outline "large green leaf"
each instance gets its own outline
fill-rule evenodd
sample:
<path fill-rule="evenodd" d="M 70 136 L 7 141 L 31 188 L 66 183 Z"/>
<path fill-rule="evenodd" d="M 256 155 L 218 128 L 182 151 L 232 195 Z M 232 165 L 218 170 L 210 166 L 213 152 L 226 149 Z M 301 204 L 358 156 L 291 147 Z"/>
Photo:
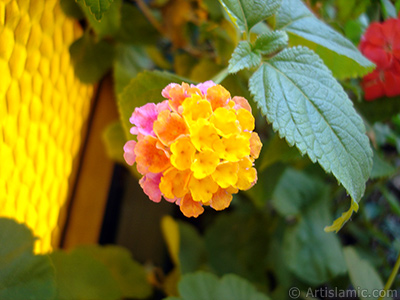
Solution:
<path fill-rule="evenodd" d="M 251 68 L 260 65 L 261 61 L 261 55 L 252 51 L 251 44 L 247 41 L 241 41 L 235 49 L 230 60 L 228 69 L 229 73 L 235 73 L 243 69 L 247 68 Z"/>
<path fill-rule="evenodd" d="M 298 215 L 303 207 L 319 197 L 324 186 L 318 181 L 308 176 L 303 172 L 292 169 L 286 169 L 279 181 L 273 193 L 272 200 L 272 204 L 277 211 L 284 217 L 294 215 Z"/>
<path fill-rule="evenodd" d="M 181 84 L 183 81 L 188 82 L 187 80 L 167 72 L 155 71 L 151 72 L 145 71 L 130 81 L 130 82 L 125 88 L 123 92 L 118 97 L 118 106 L 120 113 L 121 120 L 126 136 L 127 140 L 131 140 L 133 136 L 131 135 L 129 131 L 132 125 L 129 120 L 135 108 L 150 102 L 158 103 L 164 99 L 161 94 L 162 91 L 168 84 L 173 82 Z"/>
<path fill-rule="evenodd" d="M 289 41 L 291 46 L 303 45 L 313 50 L 322 58 L 324 62 L 331 70 L 334 76 L 340 79 L 352 77 L 362 76 L 370 72 L 374 66 L 370 61 L 363 56 L 351 42 L 327 25 L 315 17 L 311 11 L 303 4 L 301 0 L 282 0 L 282 4 L 276 16 L 276 29 L 288 31 L 289 37 Z"/>
<path fill-rule="evenodd" d="M 110 9 L 110 7 L 114 1 L 115 0 L 76 0 L 76 2 L 81 3 L 90 10 L 91 14 L 95 15 L 96 20 L 100 21 L 102 18 L 104 13 Z"/>
<path fill-rule="evenodd" d="M 281 0 L 220 0 L 220 2 L 225 9 L 229 15 L 231 19 L 242 32 L 249 32 L 252 27 L 258 23 L 262 21 L 275 14 L 281 4 Z"/>
<path fill-rule="evenodd" d="M 113 71 L 115 90 L 117 94 L 121 93 L 125 87 L 137 74 L 145 69 L 149 69 L 153 66 L 152 62 L 145 51 L 142 47 L 126 44 L 120 43 L 122 44 L 117 45 L 115 58 L 113 66 Z"/>
<path fill-rule="evenodd" d="M 319 190 L 319 195 L 313 195 L 310 193 L 309 197 L 314 197 L 302 201 L 305 202 L 311 202 L 303 212 L 298 223 L 290 226 L 285 230 L 283 246 L 283 253 L 287 267 L 298 277 L 303 281 L 313 285 L 318 285 L 328 281 L 346 271 L 346 267 L 341 246 L 337 236 L 333 234 L 329 234 L 325 233 L 323 228 L 327 223 L 331 222 L 331 217 L 328 203 L 330 191 L 326 186 Z M 307 198 L 307 195 L 304 194 L 301 196 Z"/>
<path fill-rule="evenodd" d="M 358 116 L 346 94 L 319 58 L 309 49 L 302 47 L 297 47 L 284 50 L 259 68 L 250 79 L 250 89 L 262 112 L 272 124 L 274 129 L 291 145 L 295 144 L 302 154 L 307 153 L 311 160 L 319 163 L 326 172 L 331 172 L 345 188 L 355 202 L 359 201 L 365 191 L 365 183 L 369 176 L 372 165 L 372 152 L 362 119 Z"/>
<path fill-rule="evenodd" d="M 220 215 L 215 223 L 208 227 L 205 236 L 205 243 L 210 265 L 217 275 L 221 275 L 229 273 L 235 273 L 253 282 L 263 283 L 267 280 L 265 271 L 266 267 L 265 259 L 267 254 L 265 249 L 269 236 L 268 229 L 270 224 L 268 219 L 263 215 L 254 213 L 252 214 L 247 213 L 243 214 L 235 213 L 237 214 L 230 214 Z"/>
<path fill-rule="evenodd" d="M 55 285 L 54 270 L 48 255 L 34 255 L 33 248 L 35 239 L 29 229 L 24 224 L 18 224 L 15 220 L 3 218 L 0 219 L 0 299 L 5 300 L 14 300 L 18 299 L 31 300 L 49 300 L 54 299 L 56 289 Z"/>
<path fill-rule="evenodd" d="M 126 249 L 122 247 L 113 245 L 103 246 L 92 245 L 90 246 L 82 246 L 74 250 L 75 253 L 80 252 L 85 253 L 98 260 L 101 262 L 110 270 L 111 274 L 118 284 L 123 298 L 138 298 L 142 299 L 150 296 L 152 292 L 152 289 L 147 277 L 144 267 L 134 260 L 133 260 L 130 252 Z"/>
<path fill-rule="evenodd" d="M 353 285 L 360 292 L 358 295 L 360 299 L 365 300 L 370 299 L 375 300 L 379 298 L 379 292 L 383 290 L 383 284 L 381 279 L 376 271 L 370 263 L 366 260 L 361 258 L 353 247 L 345 247 L 344 250 L 344 255 L 349 272 L 350 278 Z M 382 299 L 390 299 L 386 297 Z"/>
<path fill-rule="evenodd" d="M 56 300 L 84 300 L 88 299 L 105 300 L 116 300 L 121 298 L 121 293 L 118 284 L 111 274 L 111 273 L 105 265 L 88 254 L 77 250 L 75 250 L 69 253 L 58 251 L 53 252 L 50 256 L 56 270 L 57 294 Z"/>
<path fill-rule="evenodd" d="M 83 83 L 94 83 L 101 79 L 110 68 L 112 65 L 114 54 L 114 46 L 104 40 L 99 41 L 95 41 L 95 38 L 88 33 L 85 33 L 82 37 L 75 41 L 70 47 L 70 52 L 75 74 Z"/>
<path fill-rule="evenodd" d="M 225 275 L 220 279 L 211 273 L 201 272 L 195 272 L 197 273 L 188 274 L 183 277 L 179 284 L 179 292 L 181 298 L 171 297 L 164 299 L 167 300 L 268 300 L 269 298 L 265 295 L 259 292 L 247 281 L 236 275 L 232 274 Z"/>

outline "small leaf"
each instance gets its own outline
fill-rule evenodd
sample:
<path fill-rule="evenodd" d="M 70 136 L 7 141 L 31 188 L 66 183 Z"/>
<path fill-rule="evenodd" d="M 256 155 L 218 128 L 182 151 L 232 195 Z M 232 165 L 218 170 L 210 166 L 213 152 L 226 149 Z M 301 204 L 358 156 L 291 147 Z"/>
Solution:
<path fill-rule="evenodd" d="M 48 255 L 34 255 L 33 250 L 35 239 L 30 229 L 24 225 L 18 223 L 14 220 L 0 217 L 0 299 L 5 300 L 23 299 L 38 300 L 50 300 L 54 299 L 56 289 L 55 282 L 54 269 Z"/>
<path fill-rule="evenodd" d="M 268 18 L 276 13 L 281 4 L 281 0 L 220 0 L 220 2 L 227 12 L 229 16 L 235 25 L 243 32 L 249 32 L 252 27 L 258 23 Z"/>
<path fill-rule="evenodd" d="M 100 21 L 101 20 L 103 15 L 110 7 L 114 1 L 115 0 L 76 0 L 77 3 L 81 3 L 89 9 L 91 13 L 95 16 L 96 20 Z"/>
<path fill-rule="evenodd" d="M 58 251 L 53 252 L 50 256 L 56 270 L 57 294 L 56 300 L 86 299 L 107 300 L 113 300 L 120 299 L 121 295 L 119 287 L 117 283 L 105 265 L 88 254 L 75 250 L 69 253 Z"/>
<path fill-rule="evenodd" d="M 264 55 L 270 55 L 282 50 L 288 46 L 288 35 L 283 31 L 272 31 L 267 33 L 266 33 L 259 36 L 256 41 L 254 47 L 254 51 L 260 53 Z"/>
<path fill-rule="evenodd" d="M 228 69 L 229 73 L 235 73 L 243 69 L 255 67 L 261 64 L 261 55 L 252 51 L 250 42 L 245 41 L 241 41 L 235 49 L 230 60 Z"/>
<path fill-rule="evenodd" d="M 378 292 L 383 290 L 383 285 L 382 281 L 377 272 L 370 263 L 366 260 L 361 258 L 353 247 L 347 247 L 343 249 L 346 262 L 348 268 L 351 282 L 356 289 L 363 292 L 358 294 L 361 300 L 374 299 L 378 299 L 379 295 L 375 294 Z M 387 300 L 390 298 L 384 297 L 383 299 Z"/>
<path fill-rule="evenodd" d="M 121 26 L 121 10 L 122 0 L 113 0 L 114 2 L 110 7 L 103 15 L 100 22 L 91 12 L 89 8 L 83 2 L 78 2 L 83 11 L 90 26 L 94 31 L 97 35 L 98 40 L 99 40 L 105 37 L 113 37 Z"/>
<path fill-rule="evenodd" d="M 100 80 L 111 67 L 114 55 L 114 49 L 112 45 L 103 40 L 95 42 L 93 37 L 87 33 L 73 43 L 70 47 L 70 52 L 75 74 L 84 83 L 94 83 Z"/>
<path fill-rule="evenodd" d="M 150 102 L 158 103 L 164 99 L 160 92 L 170 83 L 176 83 L 189 82 L 191 81 L 177 76 L 170 73 L 158 71 L 148 72 L 150 71 L 144 71 L 134 78 L 126 87 L 122 93 L 118 96 L 118 106 L 122 123 L 127 140 L 132 140 L 133 136 L 129 132 L 132 125 L 129 120 L 135 108 Z"/>
<path fill-rule="evenodd" d="M 320 56 L 336 78 L 342 79 L 352 77 L 362 76 L 372 71 L 374 64 L 364 57 L 351 42 L 327 25 L 315 17 L 303 3 L 301 0 L 282 0 L 282 4 L 276 16 L 276 29 L 285 30 L 289 36 L 289 42 L 291 46 L 303 45 L 313 50 Z"/>
<path fill-rule="evenodd" d="M 290 226 L 285 230 L 283 246 L 283 250 L 286 266 L 298 277 L 303 281 L 315 285 L 319 285 L 327 282 L 346 271 L 346 267 L 341 246 L 337 236 L 332 234 L 326 234 L 322 228 L 331 221 L 331 216 L 328 207 L 330 189 L 324 186 L 319 190 L 319 194 L 315 195 L 310 194 L 310 197 L 305 202 L 311 203 L 303 212 L 300 219 L 297 224 Z M 307 195 L 302 196 L 307 197 Z"/>
<path fill-rule="evenodd" d="M 358 116 L 346 94 L 319 58 L 310 50 L 299 47 L 284 50 L 261 66 L 250 79 L 250 89 L 261 111 L 273 125 L 274 130 L 278 131 L 280 136 L 285 138 L 290 145 L 295 144 L 302 154 L 307 153 L 311 160 L 319 163 L 326 172 L 331 172 L 345 188 L 354 201 L 359 201 L 365 191 L 365 183 L 369 176 L 372 165 L 372 152 L 362 119 Z"/>

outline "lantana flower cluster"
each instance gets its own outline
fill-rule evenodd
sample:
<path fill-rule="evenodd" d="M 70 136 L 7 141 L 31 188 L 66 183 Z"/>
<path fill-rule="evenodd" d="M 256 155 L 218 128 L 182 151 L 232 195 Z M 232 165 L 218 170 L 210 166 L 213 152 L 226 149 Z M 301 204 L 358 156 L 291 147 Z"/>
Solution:
<path fill-rule="evenodd" d="M 370 25 L 363 36 L 360 43 L 360 51 L 369 59 L 376 64 L 376 69 L 371 73 L 367 75 L 363 78 L 362 84 L 365 94 L 365 99 L 369 101 L 385 96 L 392 97 L 400 94 L 400 19 L 389 19 L 382 23 L 375 22 L 370 24 Z"/>
<path fill-rule="evenodd" d="M 160 202 L 162 196 L 168 201 L 177 204 L 184 215 L 188 217 L 196 217 L 204 211 L 203 206 L 210 206 L 216 210 L 223 210 L 229 206 L 234 193 L 251 188 L 257 182 L 257 173 L 253 162 L 259 155 L 262 145 L 258 134 L 254 132 L 255 122 L 248 101 L 242 97 L 231 97 L 230 93 L 223 87 L 210 81 L 195 85 L 170 83 L 161 93 L 167 100 L 157 104 L 150 103 L 135 109 L 129 121 L 134 125 L 129 132 L 137 136 L 137 141 L 133 140 L 127 142 L 124 147 L 124 158 L 129 165 L 136 163 L 137 169 L 143 176 L 139 182 L 144 191 L 153 202 Z"/>

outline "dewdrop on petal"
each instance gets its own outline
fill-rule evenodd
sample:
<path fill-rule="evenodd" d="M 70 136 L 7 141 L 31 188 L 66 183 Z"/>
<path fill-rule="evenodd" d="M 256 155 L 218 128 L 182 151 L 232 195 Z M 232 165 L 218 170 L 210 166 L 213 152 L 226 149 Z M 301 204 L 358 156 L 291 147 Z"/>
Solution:
<path fill-rule="evenodd" d="M 124 147 L 124 158 L 129 165 L 136 163 L 137 171 L 143 175 L 139 182 L 144 191 L 153 202 L 160 202 L 162 197 L 166 200 L 177 204 L 185 217 L 196 217 L 205 211 L 203 206 L 209 206 L 216 210 L 222 210 L 229 207 L 233 194 L 250 188 L 257 182 L 257 172 L 254 166 L 254 161 L 259 155 L 262 145 L 257 133 L 253 132 L 255 123 L 248 101 L 242 97 L 231 97 L 230 93 L 223 87 L 210 81 L 195 85 L 170 83 L 161 93 L 167 99 L 159 104 L 149 103 L 135 109 L 129 121 L 134 125 L 130 131 L 137 138 L 127 142 Z"/>

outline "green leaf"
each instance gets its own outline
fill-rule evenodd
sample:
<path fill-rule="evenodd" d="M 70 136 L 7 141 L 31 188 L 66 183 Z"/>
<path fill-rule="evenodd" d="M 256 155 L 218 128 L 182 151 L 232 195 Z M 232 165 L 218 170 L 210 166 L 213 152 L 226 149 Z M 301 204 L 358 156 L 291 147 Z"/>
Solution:
<path fill-rule="evenodd" d="M 255 42 L 254 47 L 254 51 L 264 55 L 270 55 L 282 50 L 288 46 L 288 36 L 285 31 L 271 31 L 266 33 L 259 36 Z"/>
<path fill-rule="evenodd" d="M 25 299 L 34 300 L 49 300 L 54 299 L 56 289 L 55 285 L 54 270 L 48 255 L 34 255 L 33 248 L 35 239 L 30 229 L 24 225 L 18 223 L 14 220 L 0 217 L 0 299 L 5 300 Z"/>
<path fill-rule="evenodd" d="M 116 121 L 108 125 L 103 134 L 103 140 L 108 156 L 118 163 L 125 164 L 123 157 L 124 152 L 123 148 L 126 142 L 125 134 L 120 121 Z"/>
<path fill-rule="evenodd" d="M 284 217 L 294 215 L 298 215 L 303 207 L 308 205 L 313 200 L 318 198 L 324 187 L 321 182 L 308 176 L 303 172 L 292 169 L 286 169 L 279 181 L 274 191 L 271 202 L 275 209 Z"/>
<path fill-rule="evenodd" d="M 382 12 L 384 19 L 395 18 L 397 18 L 397 14 L 396 9 L 392 2 L 389 0 L 381 0 Z"/>
<path fill-rule="evenodd" d="M 208 227 L 205 236 L 205 243 L 210 265 L 217 275 L 221 275 L 229 273 L 234 273 L 251 281 L 263 284 L 267 280 L 265 276 L 266 265 L 265 260 L 267 253 L 265 250 L 265 242 L 269 239 L 268 229 L 270 224 L 268 219 L 263 215 L 254 213 L 252 214 L 247 213 L 243 214 L 235 213 L 237 214 L 224 214 L 219 216 L 214 224 Z"/>
<path fill-rule="evenodd" d="M 100 21 L 102 18 L 104 13 L 110 9 L 110 7 L 114 1 L 115 0 L 76 0 L 77 3 L 81 3 L 90 10 L 90 13 L 94 15 L 96 19 L 96 20 Z"/>
<path fill-rule="evenodd" d="M 280 6 L 282 0 L 220 0 L 220 2 L 227 12 L 233 23 L 243 32 L 249 32 L 252 27 L 258 23 L 268 18 L 276 13 Z"/>
<path fill-rule="evenodd" d="M 373 179 L 382 178 L 391 176 L 395 173 L 396 169 L 389 163 L 383 159 L 379 153 L 375 150 L 372 152 L 374 153 L 373 160 L 373 166 L 371 172 L 370 178 Z"/>
<path fill-rule="evenodd" d="M 118 284 L 123 298 L 138 298 L 142 299 L 150 296 L 152 292 L 152 288 L 147 279 L 147 276 L 144 267 L 132 259 L 131 254 L 128 250 L 122 247 L 113 245 L 103 246 L 92 245 L 90 246 L 82 246 L 75 249 L 75 253 L 80 252 L 87 254 L 101 262 L 107 267 L 111 274 Z"/>
<path fill-rule="evenodd" d="M 250 79 L 250 89 L 261 111 L 273 125 L 274 130 L 278 131 L 280 136 L 285 138 L 290 145 L 295 144 L 302 154 L 307 153 L 311 160 L 319 163 L 326 172 L 331 172 L 344 187 L 354 201 L 359 201 L 365 191 L 365 183 L 369 176 L 372 165 L 372 152 L 362 119 L 358 116 L 346 94 L 319 58 L 311 51 L 302 47 L 297 47 L 284 50 L 261 66 Z"/>
<path fill-rule="evenodd" d="M 118 97 L 118 106 L 122 123 L 127 140 L 132 140 L 133 137 L 130 133 L 130 129 L 132 125 L 129 120 L 135 108 L 150 102 L 157 103 L 165 99 L 161 95 L 162 90 L 170 83 L 180 83 L 184 82 L 191 83 L 186 79 L 182 78 L 167 72 L 155 71 L 144 71 L 132 80 Z"/>
<path fill-rule="evenodd" d="M 334 76 L 340 79 L 352 77 L 362 76 L 372 71 L 374 64 L 364 57 L 351 42 L 327 25 L 315 17 L 302 2 L 301 0 L 282 0 L 282 5 L 276 16 L 276 29 L 285 30 L 289 36 L 289 42 L 291 46 L 303 45 L 313 50 L 318 54 L 333 73 Z"/>
<path fill-rule="evenodd" d="M 167 300 L 270 300 L 267 296 L 258 292 L 249 282 L 236 275 L 232 274 L 225 275 L 220 279 L 211 273 L 201 272 L 197 272 L 195 273 L 184 275 L 179 284 L 179 291 L 181 298 L 171 297 L 164 299 Z"/>
<path fill-rule="evenodd" d="M 196 271 L 205 261 L 205 247 L 204 242 L 202 238 L 194 226 L 190 225 L 189 223 L 178 221 L 180 239 L 179 250 L 178 257 L 179 255 L 179 262 L 180 270 L 181 274 L 183 274 Z"/>
<path fill-rule="evenodd" d="M 83 83 L 94 83 L 100 80 L 111 67 L 114 55 L 114 49 L 112 45 L 103 40 L 96 42 L 92 36 L 88 33 L 85 33 L 82 37 L 75 41 L 70 47 L 70 52 L 75 74 Z"/>
<path fill-rule="evenodd" d="M 235 49 L 230 60 L 228 69 L 229 73 L 235 73 L 243 69 L 255 67 L 261 64 L 261 54 L 253 52 L 251 48 L 251 44 L 247 41 L 241 41 Z"/>
<path fill-rule="evenodd" d="M 249 282 L 236 275 L 232 274 L 224 275 L 221 280 L 217 289 L 216 296 L 217 294 L 217 299 L 222 300 L 268 300 L 269 298 L 263 294 L 258 292 Z"/>
<path fill-rule="evenodd" d="M 117 94 L 121 93 L 125 87 L 138 73 L 146 69 L 150 69 L 153 65 L 146 52 L 142 47 L 126 44 L 122 44 L 117 45 L 115 59 L 113 67 L 113 73 L 114 77 L 115 89 Z"/>
<path fill-rule="evenodd" d="M 381 279 L 376 271 L 370 263 L 366 260 L 361 258 L 353 247 L 345 247 L 344 250 L 344 254 L 351 281 L 353 285 L 358 290 L 363 292 L 358 294 L 361 300 L 374 299 L 378 299 L 379 293 L 377 296 L 376 293 L 383 290 L 383 284 Z M 390 299 L 385 297 L 384 299 Z"/>
<path fill-rule="evenodd" d="M 81 251 L 74 250 L 70 253 L 59 251 L 52 252 L 50 256 L 56 270 L 57 294 L 56 300 L 83 300 L 87 299 L 106 300 L 116 300 L 121 298 L 121 293 L 118 284 L 112 276 L 110 272 L 105 265 L 88 254 Z"/>
<path fill-rule="evenodd" d="M 79 3 L 91 27 L 97 35 L 97 37 L 99 40 L 105 37 L 113 37 L 121 26 L 121 10 L 122 0 L 114 0 L 113 4 L 112 4 L 108 10 L 104 13 L 100 22 L 91 12 L 89 8 L 85 4 L 81 2 Z"/>
<path fill-rule="evenodd" d="M 327 223 L 331 222 L 331 217 L 328 206 L 330 192 L 330 188 L 324 187 L 319 189 L 319 195 L 310 195 L 309 201 L 314 201 L 303 212 L 297 224 L 290 226 L 285 230 L 283 246 L 283 250 L 286 266 L 298 277 L 303 281 L 313 285 L 318 285 L 327 282 L 346 271 L 346 267 L 340 243 L 336 235 L 332 234 L 326 234 L 323 228 Z"/>

